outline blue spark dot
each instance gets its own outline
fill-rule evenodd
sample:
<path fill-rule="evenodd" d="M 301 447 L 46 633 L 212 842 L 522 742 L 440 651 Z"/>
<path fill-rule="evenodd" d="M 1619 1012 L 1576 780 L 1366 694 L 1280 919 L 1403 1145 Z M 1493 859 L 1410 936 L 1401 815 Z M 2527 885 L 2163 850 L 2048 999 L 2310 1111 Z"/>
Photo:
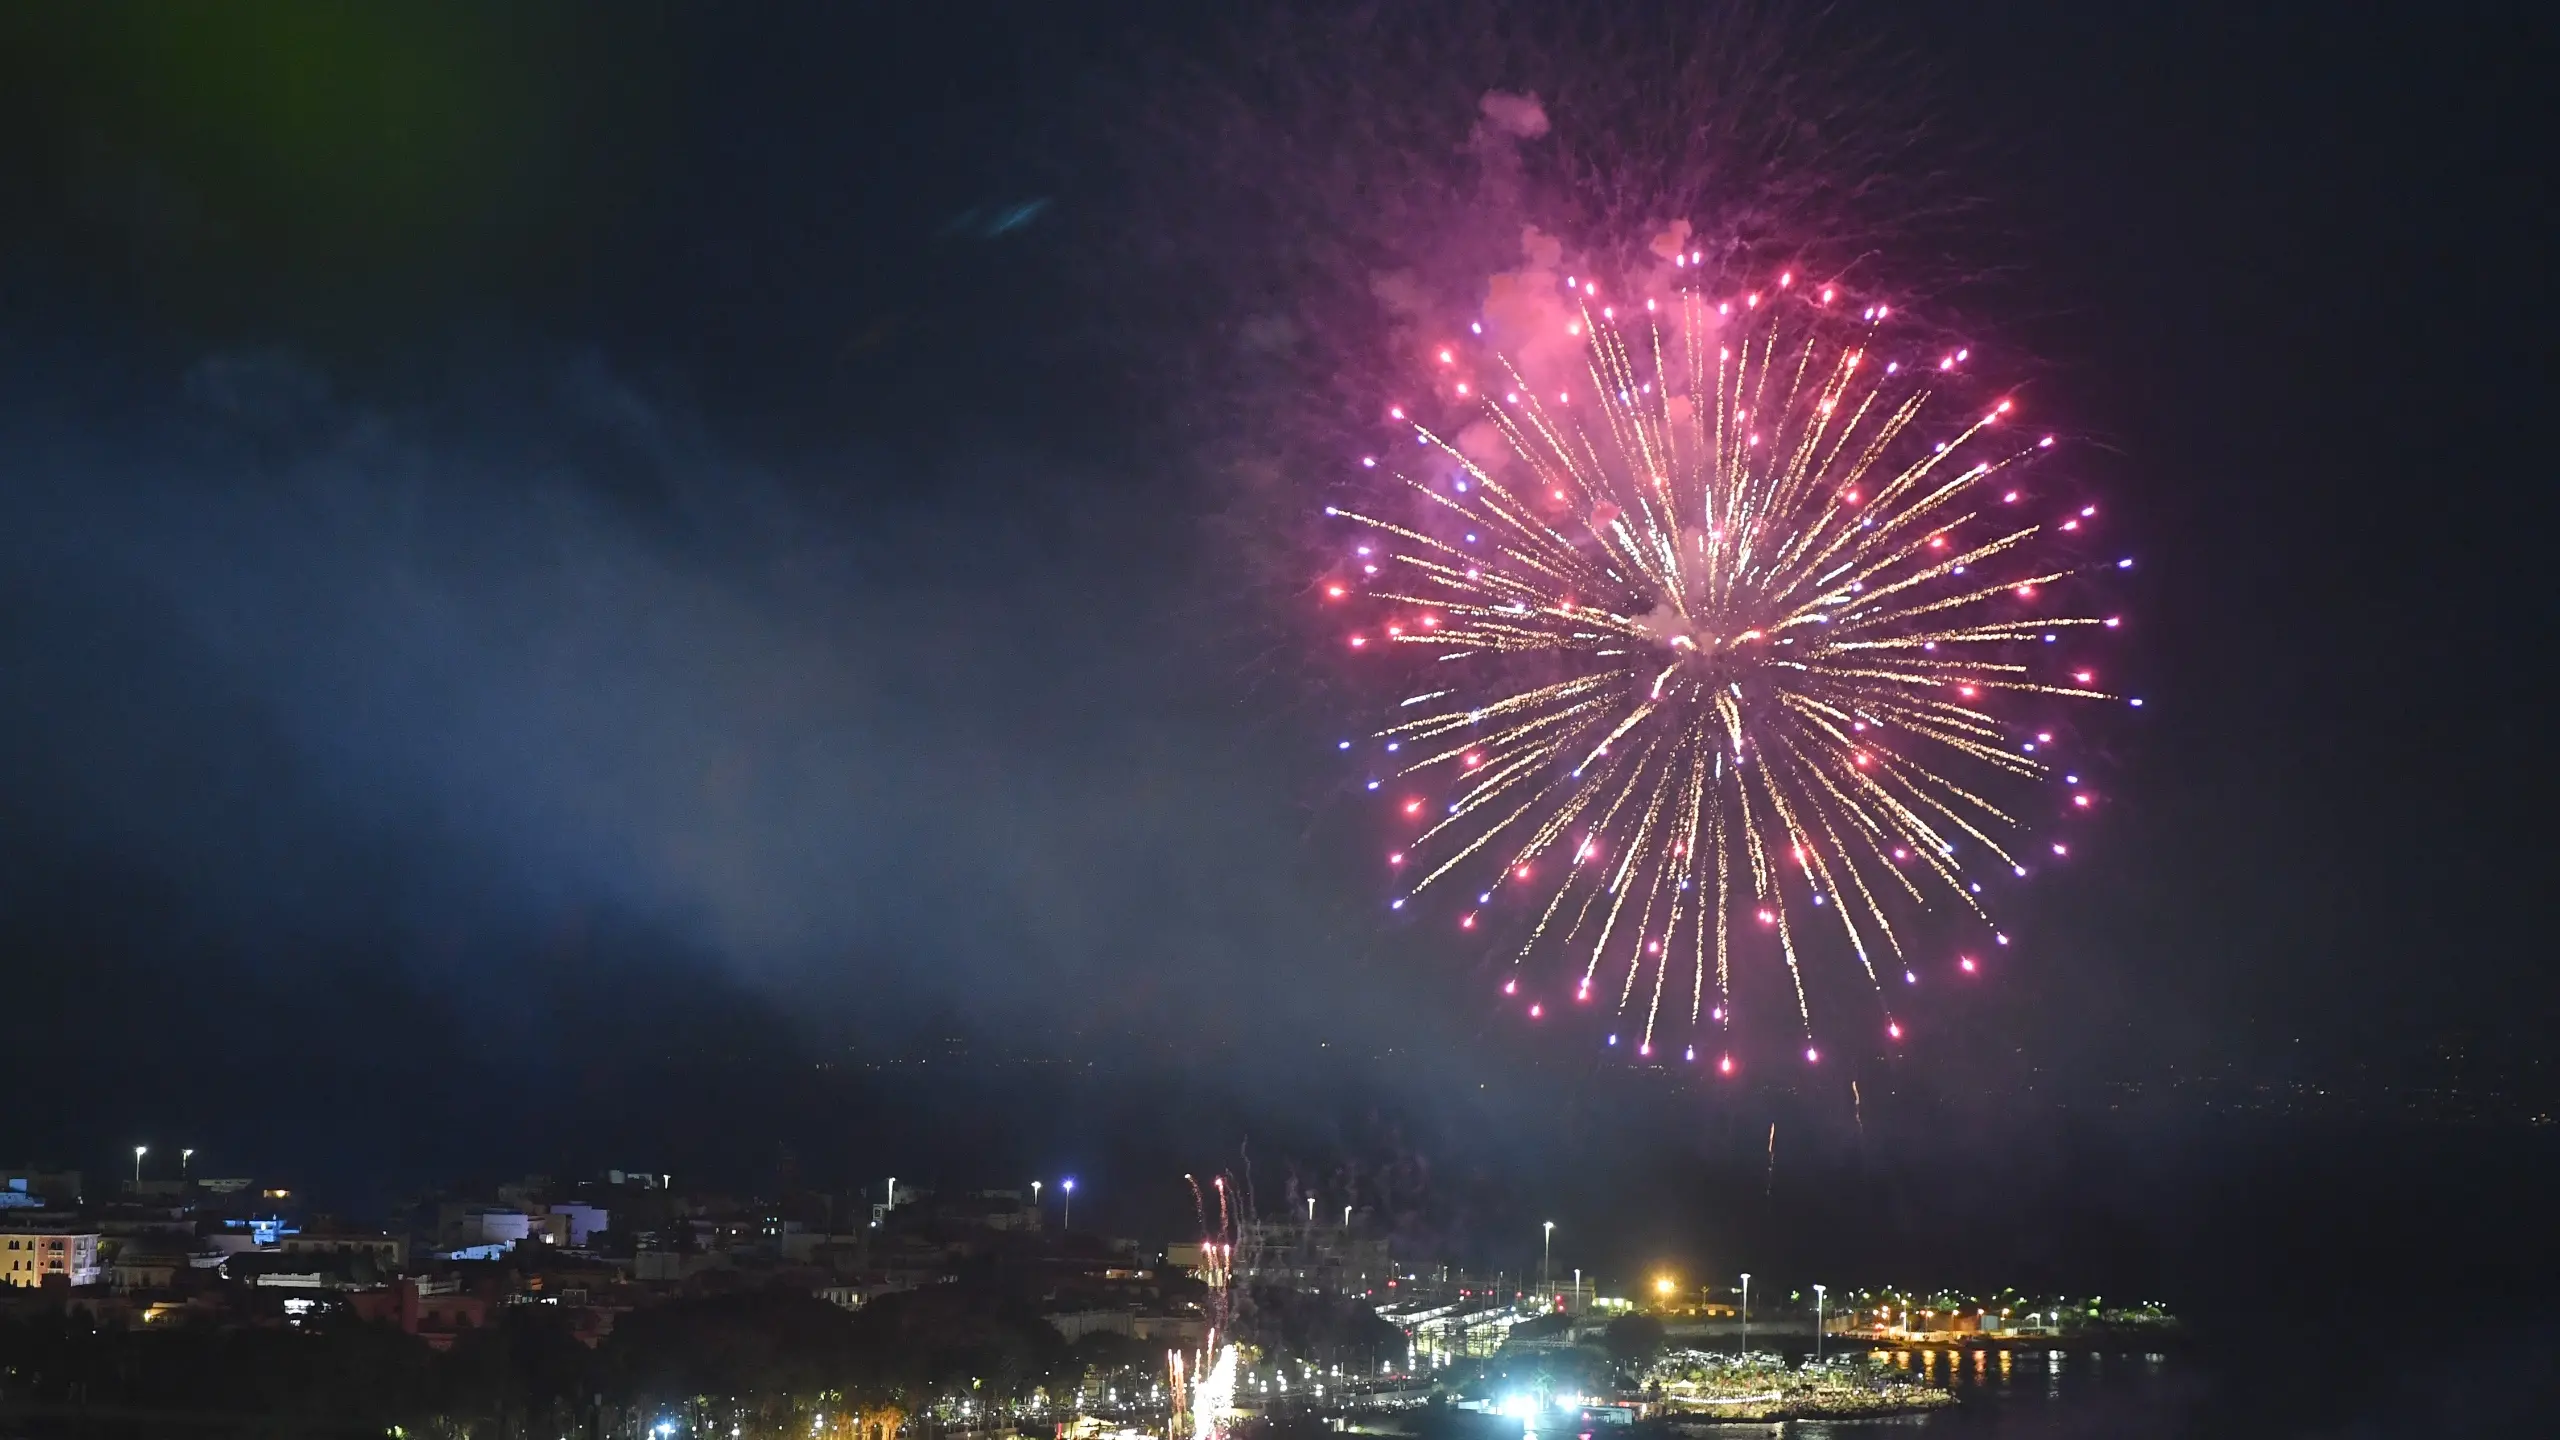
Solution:
<path fill-rule="evenodd" d="M 1377 791 L 1380 787 L 1380 781 L 1373 778 L 1367 782 L 1366 788 L 1371 791 Z"/>
<path fill-rule="evenodd" d="M 1400 910 L 1403 906 L 1405 902 L 1403 898 L 1397 898 L 1390 901 L 1390 906 L 1391 910 Z"/>
<path fill-rule="evenodd" d="M 1466 543 L 1473 544 L 1478 543 L 1478 538 L 1477 534 L 1470 532 L 1465 537 Z"/>
<path fill-rule="evenodd" d="M 1338 742 L 1338 749 L 1346 751 L 1351 748 L 1352 742 L 1346 739 Z"/>
<path fill-rule="evenodd" d="M 1619 1041 L 1619 1037 L 1615 1034 L 1608 1035 L 1607 1043 L 1612 1046 L 1616 1046 Z"/>
<path fill-rule="evenodd" d="M 1388 753 L 1396 753 L 1400 748 L 1400 742 L 1395 742 L 1391 741 L 1384 746 Z"/>
<path fill-rule="evenodd" d="M 1479 904 L 1489 904 L 1491 897 L 1489 892 L 1484 892 L 1479 895 Z"/>
<path fill-rule="evenodd" d="M 1335 507 L 1325 507 L 1324 514 L 1328 516 L 1338 516 L 1341 512 Z"/>
<path fill-rule="evenodd" d="M 2027 872 L 2024 866 L 2013 866 L 2013 873 L 2020 878 L 2024 878 Z"/>
<path fill-rule="evenodd" d="M 2128 557 L 2120 560 L 2118 563 L 2118 569 L 2131 569 L 2134 563 L 2132 558 Z"/>
<path fill-rule="evenodd" d="M 1463 492 L 1468 491 L 1468 483 L 1462 479 L 1454 482 L 1456 490 Z"/>
<path fill-rule="evenodd" d="M 2075 785 L 2079 783 L 2079 777 L 2076 775 L 2066 775 L 2065 778 L 2066 783 Z"/>
<path fill-rule="evenodd" d="M 1906 969 L 1905 976 L 1906 985 L 1916 985 L 1917 981 L 1916 974 Z"/>
<path fill-rule="evenodd" d="M 2142 699 L 2138 698 L 2134 698 L 2129 701 L 2130 705 L 2136 708 L 2140 708 L 2144 703 Z"/>
<path fill-rule="evenodd" d="M 2037 746 L 2032 742 L 2026 742 L 2022 748 L 2025 753 L 2033 753 Z"/>

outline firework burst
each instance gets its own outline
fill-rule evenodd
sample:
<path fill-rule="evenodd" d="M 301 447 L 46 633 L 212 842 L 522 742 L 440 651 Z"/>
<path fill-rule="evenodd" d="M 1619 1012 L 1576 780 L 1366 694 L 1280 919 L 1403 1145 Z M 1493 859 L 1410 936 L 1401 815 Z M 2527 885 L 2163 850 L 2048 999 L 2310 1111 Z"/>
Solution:
<path fill-rule="evenodd" d="M 1401 444 L 1361 458 L 1362 500 L 1325 511 L 1356 530 L 1321 595 L 1358 613 L 1346 644 L 1409 682 L 1391 718 L 1365 744 L 1377 767 L 1366 783 L 1390 807 L 1392 907 L 1442 900 L 1459 931 L 1502 935 L 1500 991 L 1531 1020 L 1568 1005 L 1622 1012 L 1638 1055 L 1669 1051 L 1733 1074 L 1737 965 L 1783 964 L 1807 1062 L 1820 1059 L 1805 966 L 1822 952 L 1853 957 L 1888 1043 L 1904 1038 L 1889 990 L 1938 967 L 1975 974 L 1980 958 L 1939 954 L 1948 926 L 1916 918 L 1938 909 L 2001 947 L 1983 881 L 2028 875 L 2030 829 L 2095 804 L 2056 752 L 2054 707 L 2111 700 L 2087 652 L 2115 618 L 2086 612 L 2085 572 L 2132 565 L 2084 553 L 2097 513 L 2051 478 L 2052 438 L 2022 432 L 2014 403 L 1968 381 L 1969 352 L 1898 337 L 1894 309 L 1786 272 L 1723 294 L 1681 253 L 1631 299 L 1577 276 L 1505 277 L 1483 319 L 1427 352 L 1432 394 L 1389 411 Z"/>

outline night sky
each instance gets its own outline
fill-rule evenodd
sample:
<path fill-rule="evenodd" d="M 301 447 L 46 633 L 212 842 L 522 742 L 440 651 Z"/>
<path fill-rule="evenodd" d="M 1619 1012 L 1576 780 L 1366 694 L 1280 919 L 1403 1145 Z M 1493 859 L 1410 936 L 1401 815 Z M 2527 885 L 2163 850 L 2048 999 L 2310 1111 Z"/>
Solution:
<path fill-rule="evenodd" d="M 2066 416 L 2141 560 L 2123 649 L 2150 707 L 2105 735 L 2110 810 L 2020 922 L 2033 955 L 1867 1084 L 1936 1108 L 1848 1110 L 1828 1092 L 1704 1097 L 1592 1066 L 1587 1035 L 1529 1037 L 1482 1004 L 1470 956 L 1381 918 L 1360 810 L 1329 742 L 1366 702 L 1305 620 L 1301 478 L 1348 424 L 1339 376 L 1374 374 L 1382 225 L 1425 215 L 1480 91 L 1539 90 L 1561 131 L 1607 109 L 1609 44 L 1521 59 L 1490 10 L 1425 6 L 1334 68 L 1272 40 L 1374 33 L 1157 9 L 777 7 L 285 5 L 8 8 L 0 34 L 0 931 L 13 1013 L 5 1151 L 93 1165 L 145 1134 L 368 1191 L 457 1171 L 629 1162 L 769 1175 L 778 1145 L 837 1178 L 1085 1166 L 1135 1192 L 1252 1137 L 1272 1176 L 1426 1160 L 1500 1198 L 1417 1207 L 1475 1249 L 1538 1206 L 1686 1205 L 1663 1245 L 1746 1227 L 1802 1263 L 2045 1264 L 2056 1276 L 2180 1274 L 2184 1237 L 2298 1209 L 2260 1142 L 2167 1090 L 2180 1076 L 2245 1086 L 2555 1088 L 2539 1063 L 2560 1008 L 2549 939 L 2541 732 L 2550 626 L 2550 169 L 2535 142 L 2552 30 L 2530 7 L 2452 6 L 2328 18 L 2295 6 L 1849 6 L 1807 33 L 1866 35 L 1930 124 L 1907 264 L 1942 312 L 2015 361 L 2041 414 Z M 2548 1126 L 2388 1142 L 2454 1146 L 2441 1190 L 2368 1192 L 2343 1245 L 2498 1225 L 2552 1157 Z M 1740 1217 L 1770 1118 L 1815 1134 L 1794 1219 Z M 1955 1175 L 2002 1175 L 2004 1239 L 1970 1245 L 1932 1228 Z M 2146 1086 L 2140 1121 L 2061 1120 L 2032 1096 L 2096 1096 Z M 2275 1127 L 2313 1159 L 2364 1153 L 2360 1118 Z M 1856 1242 L 1858 1174 L 1897 1175 Z M 1282 138 L 1251 110 L 1321 120 Z"/>

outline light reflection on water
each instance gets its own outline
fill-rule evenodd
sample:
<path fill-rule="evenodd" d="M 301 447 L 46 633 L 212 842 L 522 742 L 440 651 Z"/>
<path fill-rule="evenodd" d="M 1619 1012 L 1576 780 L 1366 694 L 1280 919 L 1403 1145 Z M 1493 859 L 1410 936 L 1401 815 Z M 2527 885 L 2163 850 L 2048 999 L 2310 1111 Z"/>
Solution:
<path fill-rule="evenodd" d="M 1894 1434 L 2022 1440 L 2069 1436 L 2073 1440 L 2100 1440 L 2104 1437 L 2168 1437 L 2185 1433 L 2194 1416 L 2194 1387 L 2183 1382 L 2175 1360 L 2165 1355 L 2060 1349 L 1965 1349 L 1937 1347 L 1904 1352 L 1893 1358 L 1911 1372 L 1946 1386 L 1965 1402 L 1955 1410 L 1885 1421 L 1793 1423 L 1778 1433 L 1807 1440 L 1844 1440 Z"/>

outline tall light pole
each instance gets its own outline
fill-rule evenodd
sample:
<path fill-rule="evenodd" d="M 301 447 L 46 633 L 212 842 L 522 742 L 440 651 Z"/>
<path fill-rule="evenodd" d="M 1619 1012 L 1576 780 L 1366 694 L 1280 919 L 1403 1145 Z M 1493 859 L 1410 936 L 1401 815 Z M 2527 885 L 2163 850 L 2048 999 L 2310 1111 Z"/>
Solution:
<path fill-rule="evenodd" d="M 1743 1272 L 1740 1277 L 1741 1281 L 1741 1349 L 1747 1356 L 1748 1350 L 1749 1288 L 1751 1276 L 1748 1272 Z"/>
<path fill-rule="evenodd" d="M 1310 1227 L 1314 1224 L 1317 1202 L 1315 1197 L 1308 1196 L 1307 1201 L 1307 1207 Z"/>
<path fill-rule="evenodd" d="M 138 1145 L 133 1148 L 134 1160 L 134 1183 L 137 1189 L 141 1181 L 141 1171 L 142 1161 L 148 1149 L 147 1145 Z"/>
<path fill-rule="evenodd" d="M 181 1177 L 182 1183 L 189 1177 L 189 1166 L 193 1152 L 193 1148 L 184 1148 L 181 1152 Z"/>
<path fill-rule="evenodd" d="M 1556 1222 L 1550 1221 L 1543 1222 L 1543 1239 L 1541 1285 L 1543 1302 L 1547 1308 L 1552 1309 L 1554 1300 L 1551 1281 L 1552 1237 Z"/>
<path fill-rule="evenodd" d="M 1072 1199 L 1076 1184 L 1075 1180 L 1071 1177 L 1062 1180 L 1061 1185 L 1063 1197 L 1062 1222 L 1062 1231 L 1071 1229 Z"/>
<path fill-rule="evenodd" d="M 1040 1192 L 1044 1182 L 1036 1179 L 1030 1182 L 1034 1211 L 1038 1210 L 1040 1203 Z"/>
<path fill-rule="evenodd" d="M 1347 1231 L 1352 1219 L 1354 1205 L 1346 1204 L 1343 1208 L 1343 1228 Z"/>
<path fill-rule="evenodd" d="M 1820 1284 L 1816 1284 L 1811 1287 L 1816 1297 L 1817 1305 L 1817 1322 L 1815 1338 L 1814 1357 L 1817 1365 L 1822 1357 L 1824 1301 L 1826 1287 Z"/>

